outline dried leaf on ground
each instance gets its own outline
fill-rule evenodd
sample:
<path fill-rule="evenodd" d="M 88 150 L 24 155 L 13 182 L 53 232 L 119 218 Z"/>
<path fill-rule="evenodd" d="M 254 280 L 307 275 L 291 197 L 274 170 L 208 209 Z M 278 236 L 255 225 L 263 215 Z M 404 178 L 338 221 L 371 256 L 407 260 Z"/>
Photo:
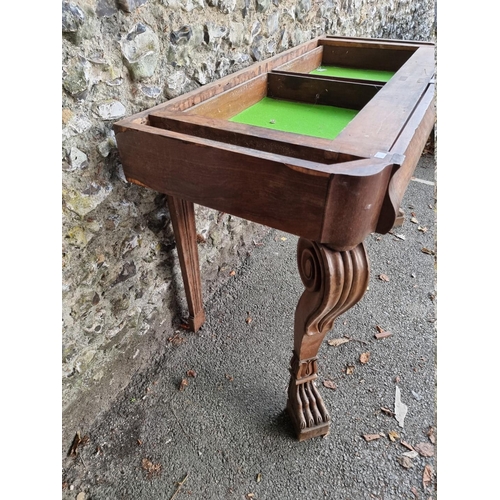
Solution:
<path fill-rule="evenodd" d="M 413 486 L 411 489 L 411 491 L 417 500 L 419 497 L 419 496 L 417 488 Z"/>
<path fill-rule="evenodd" d="M 183 391 L 188 385 L 189 383 L 187 379 L 185 378 L 183 378 L 180 383 L 179 386 L 179 391 Z"/>
<path fill-rule="evenodd" d="M 428 430 L 426 434 L 430 441 L 434 444 L 436 443 L 435 428 L 431 426 Z"/>
<path fill-rule="evenodd" d="M 197 372 L 196 374 L 195 370 L 191 369 L 187 371 L 186 374 L 189 377 L 195 378 L 197 376 Z"/>
<path fill-rule="evenodd" d="M 362 437 L 368 442 L 378 439 L 382 437 L 380 434 L 366 434 Z"/>
<path fill-rule="evenodd" d="M 395 417 L 399 424 L 403 429 L 404 425 L 404 420 L 407 414 L 408 406 L 401 402 L 401 394 L 400 390 L 398 386 L 396 386 L 395 399 Z"/>
<path fill-rule="evenodd" d="M 433 445 L 429 443 L 422 442 L 424 443 L 418 443 L 418 444 L 414 446 L 414 449 L 421 455 L 425 457 L 430 457 L 434 456 L 435 451 L 434 449 L 434 445 Z"/>
<path fill-rule="evenodd" d="M 155 464 L 148 459 L 143 457 L 142 462 L 142 469 L 146 471 L 148 477 L 150 477 L 161 472 L 161 464 Z"/>
<path fill-rule="evenodd" d="M 285 237 L 281 237 L 281 239 L 280 237 L 281 241 L 285 241 L 288 239 Z"/>
<path fill-rule="evenodd" d="M 434 252 L 431 250 L 425 247 L 424 246 L 421 250 L 423 253 L 431 255 L 434 255 Z"/>
<path fill-rule="evenodd" d="M 248 325 L 249 324 L 252 322 L 252 318 L 249 316 L 248 315 L 245 321 Z"/>
<path fill-rule="evenodd" d="M 393 411 L 387 408 L 383 407 L 381 407 L 381 411 L 386 414 L 392 417 L 394 417 L 394 415 L 395 415 Z"/>
<path fill-rule="evenodd" d="M 260 474 L 259 472 L 256 476 L 256 481 L 257 483 L 261 482 L 262 478 L 261 472 Z"/>
<path fill-rule="evenodd" d="M 418 451 L 417 453 L 414 449 L 413 451 L 410 451 L 403 453 L 403 456 L 407 457 L 411 459 L 413 459 L 417 457 L 418 455 Z"/>
<path fill-rule="evenodd" d="M 383 331 L 375 334 L 375 338 L 378 340 L 387 338 L 393 335 L 392 332 L 388 331 Z"/>
<path fill-rule="evenodd" d="M 172 345 L 177 346 L 184 342 L 185 340 L 186 339 L 182 337 L 178 334 L 172 336 L 167 339 Z"/>
<path fill-rule="evenodd" d="M 347 366 L 345 371 L 347 375 L 349 375 L 353 374 L 354 370 L 354 366 L 353 365 L 349 365 Z"/>
<path fill-rule="evenodd" d="M 234 381 L 234 377 L 228 374 L 225 374 L 226 379 L 230 381 L 230 382 Z"/>
<path fill-rule="evenodd" d="M 431 485 L 433 473 L 433 469 L 430 465 L 426 465 L 424 468 L 422 481 L 424 488 L 428 487 Z"/>
<path fill-rule="evenodd" d="M 403 467 L 408 469 L 413 467 L 414 466 L 413 463 L 409 457 L 403 456 L 401 456 L 397 458 L 399 462 Z"/>
<path fill-rule="evenodd" d="M 330 389 L 335 390 L 337 389 L 337 385 L 331 380 L 324 380 L 323 383 L 324 386 Z"/>
<path fill-rule="evenodd" d="M 83 446 L 88 443 L 89 439 L 88 435 L 81 437 L 79 430 L 75 435 L 70 449 L 68 453 L 68 456 L 76 456 L 78 451 L 79 446 Z"/>
<path fill-rule="evenodd" d="M 428 231 L 428 228 L 424 226 L 418 226 L 418 228 L 417 229 L 422 232 L 425 233 Z"/>
<path fill-rule="evenodd" d="M 237 273 L 233 270 L 228 274 L 231 276 L 235 276 L 236 274 Z"/>
<path fill-rule="evenodd" d="M 365 352 L 361 354 L 359 358 L 360 363 L 365 364 L 369 361 L 370 357 L 370 352 Z"/>
<path fill-rule="evenodd" d="M 337 347 L 341 345 L 350 341 L 350 339 L 348 338 L 342 337 L 344 338 L 337 338 L 329 340 L 328 343 L 331 346 Z"/>
<path fill-rule="evenodd" d="M 406 239 L 405 235 L 401 234 L 394 234 L 395 237 L 401 240 L 405 240 Z"/>
<path fill-rule="evenodd" d="M 389 277 L 385 274 L 381 274 L 378 276 L 380 280 L 387 282 L 389 281 Z"/>
<path fill-rule="evenodd" d="M 404 446 L 406 448 L 412 451 L 414 451 L 413 445 L 412 447 L 409 443 L 408 443 L 405 441 L 400 441 L 400 444 Z"/>
<path fill-rule="evenodd" d="M 410 222 L 417 224 L 419 223 L 418 219 L 416 217 L 412 217 L 410 220 Z"/>
<path fill-rule="evenodd" d="M 388 434 L 390 440 L 394 442 L 401 437 L 400 436 L 396 431 L 390 431 Z"/>

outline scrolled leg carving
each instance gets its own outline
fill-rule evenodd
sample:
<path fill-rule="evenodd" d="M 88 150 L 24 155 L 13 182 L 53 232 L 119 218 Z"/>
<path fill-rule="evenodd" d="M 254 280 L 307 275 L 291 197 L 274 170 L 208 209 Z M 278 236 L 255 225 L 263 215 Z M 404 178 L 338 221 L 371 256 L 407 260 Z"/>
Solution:
<path fill-rule="evenodd" d="M 326 334 L 332 327 L 335 319 L 357 303 L 362 297 L 368 285 L 369 275 L 369 265 L 367 256 L 363 243 L 349 251 L 336 251 L 316 242 L 300 238 L 298 243 L 297 258 L 299 272 L 305 288 L 296 308 L 294 334 L 294 348 L 290 370 L 291 376 L 288 391 L 287 409 L 292 418 L 299 441 L 329 433 L 330 417 L 314 381 L 318 377 L 317 354 L 320 346 Z"/>

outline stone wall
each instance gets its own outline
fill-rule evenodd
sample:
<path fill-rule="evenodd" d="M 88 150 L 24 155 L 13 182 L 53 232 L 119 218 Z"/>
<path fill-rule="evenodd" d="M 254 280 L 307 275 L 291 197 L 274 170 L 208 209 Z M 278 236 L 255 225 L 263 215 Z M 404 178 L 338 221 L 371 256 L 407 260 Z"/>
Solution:
<path fill-rule="evenodd" d="M 112 130 L 113 121 L 170 99 L 322 34 L 427 40 L 434 37 L 434 0 L 395 0 L 76 0 L 62 3 L 62 52 L 63 344 L 62 355 L 63 429 L 69 436 L 91 421 L 99 411 L 105 409 L 131 376 L 166 350 L 186 309 L 174 242 L 164 196 L 127 183 L 121 167 Z M 268 229 L 222 213 L 197 206 L 197 228 L 205 299 L 216 289 L 254 248 Z"/>

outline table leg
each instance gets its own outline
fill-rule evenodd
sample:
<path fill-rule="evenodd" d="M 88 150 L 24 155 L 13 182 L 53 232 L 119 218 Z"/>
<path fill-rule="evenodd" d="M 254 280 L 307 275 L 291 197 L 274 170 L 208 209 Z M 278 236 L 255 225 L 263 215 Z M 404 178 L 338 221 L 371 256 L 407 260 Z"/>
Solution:
<path fill-rule="evenodd" d="M 203 307 L 202 291 L 196 233 L 194 207 L 193 203 L 173 196 L 167 196 L 167 200 L 174 232 L 188 306 L 189 315 L 188 322 L 189 327 L 195 332 L 202 326 L 205 321 L 205 315 Z"/>
<path fill-rule="evenodd" d="M 362 297 L 367 289 L 369 278 L 369 264 L 365 248 L 362 243 L 350 251 L 335 251 L 322 244 L 301 238 L 298 243 L 297 256 L 299 272 L 305 288 L 296 308 L 294 332 L 294 348 L 290 370 L 291 376 L 288 391 L 287 409 L 292 419 L 299 441 L 327 434 L 330 426 L 330 417 L 314 381 L 318 377 L 317 354 L 320 346 L 327 332 L 331 329 L 336 318 L 356 304 Z"/>

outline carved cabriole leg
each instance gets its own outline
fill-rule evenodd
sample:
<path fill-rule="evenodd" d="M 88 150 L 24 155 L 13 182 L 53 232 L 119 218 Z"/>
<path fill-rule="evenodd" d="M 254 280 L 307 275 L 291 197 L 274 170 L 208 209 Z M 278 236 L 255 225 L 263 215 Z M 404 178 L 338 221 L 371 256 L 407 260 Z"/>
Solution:
<path fill-rule="evenodd" d="M 350 251 L 336 251 L 315 242 L 300 238 L 298 243 L 297 256 L 299 272 L 306 289 L 303 293 L 296 308 L 294 332 L 294 348 L 290 371 L 291 375 L 288 391 L 287 409 L 293 421 L 299 441 L 327 434 L 330 426 L 330 417 L 314 381 L 317 377 L 317 353 L 326 333 L 332 328 L 334 320 L 341 314 L 356 304 L 363 296 L 368 285 L 369 275 L 369 265 L 365 249 L 362 243 Z"/>
<path fill-rule="evenodd" d="M 202 292 L 198 253 L 195 220 L 194 207 L 193 203 L 173 196 L 167 196 L 168 205 L 171 217 L 178 253 L 189 312 L 188 325 L 195 333 L 202 326 L 205 321 L 205 314 L 203 308 Z"/>

